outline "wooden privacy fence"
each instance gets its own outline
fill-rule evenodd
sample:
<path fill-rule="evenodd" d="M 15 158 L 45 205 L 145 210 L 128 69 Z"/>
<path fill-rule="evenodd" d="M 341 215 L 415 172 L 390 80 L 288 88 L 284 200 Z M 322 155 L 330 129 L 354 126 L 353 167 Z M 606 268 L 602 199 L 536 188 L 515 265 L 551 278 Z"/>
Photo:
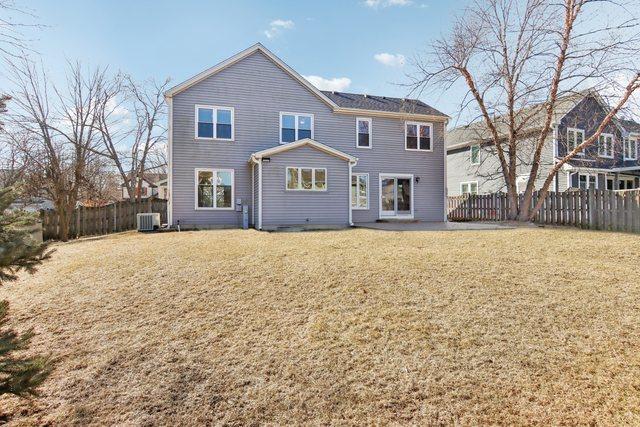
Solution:
<path fill-rule="evenodd" d="M 534 218 L 534 222 L 544 224 L 573 226 L 588 229 L 634 232 L 640 233 L 640 190 L 617 191 L 595 190 L 570 190 L 562 193 L 554 192 L 549 192 L 545 198 L 541 208 Z M 452 196 L 448 198 L 448 218 L 452 221 L 506 221 L 510 205 L 506 193 L 495 193 L 483 195 Z M 533 198 L 533 204 L 537 203 L 539 194 L 535 192 Z"/>
<path fill-rule="evenodd" d="M 136 225 L 136 217 L 138 213 L 152 212 L 161 214 L 161 223 L 167 223 L 167 200 L 151 198 L 139 202 L 123 201 L 117 202 L 101 207 L 79 207 L 74 210 L 70 225 L 69 238 L 74 238 L 92 235 L 99 235 L 135 229 Z M 44 240 L 60 238 L 60 217 L 56 210 L 40 210 Z"/>

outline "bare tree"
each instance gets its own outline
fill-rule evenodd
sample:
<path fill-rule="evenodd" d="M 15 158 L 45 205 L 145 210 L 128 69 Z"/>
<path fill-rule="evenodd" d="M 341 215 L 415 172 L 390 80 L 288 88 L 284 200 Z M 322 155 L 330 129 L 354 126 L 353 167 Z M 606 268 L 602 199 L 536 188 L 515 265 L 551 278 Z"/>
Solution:
<path fill-rule="evenodd" d="M 24 51 L 31 51 L 29 41 L 23 32 L 24 29 L 31 28 L 39 28 L 43 26 L 36 22 L 36 17 L 33 12 L 26 8 L 19 6 L 14 0 L 0 0 L 0 56 L 7 58 L 19 59 Z"/>
<path fill-rule="evenodd" d="M 640 42 L 638 14 L 639 0 L 476 0 L 454 24 L 451 34 L 436 41 L 428 54 L 417 61 L 418 73 L 414 82 L 414 90 L 419 91 L 433 85 L 447 90 L 461 83 L 468 91 L 461 105 L 461 113 L 472 113 L 481 120 L 486 130 L 484 137 L 492 144 L 492 151 L 499 161 L 499 170 L 506 185 L 511 208 L 510 219 L 531 220 L 541 205 L 532 206 L 535 181 L 540 171 L 541 156 L 552 127 L 558 99 L 589 87 L 601 93 L 614 95 L 606 100 L 611 106 L 596 128 L 595 132 L 553 165 L 540 190 L 540 202 L 544 199 L 555 176 L 562 166 L 587 147 L 595 143 L 602 132 L 628 104 L 631 97 L 640 87 Z M 530 173 L 522 203 L 518 203 L 516 184 L 518 164 L 522 156 L 521 140 L 532 137 L 533 145 Z M 525 108 L 533 104 L 537 107 Z"/>
<path fill-rule="evenodd" d="M 13 98 L 17 110 L 10 115 L 10 125 L 13 131 L 24 136 L 14 140 L 26 157 L 29 166 L 26 181 L 32 192 L 48 197 L 53 203 L 60 216 L 60 239 L 68 240 L 71 217 L 83 190 L 90 182 L 89 174 L 91 163 L 96 160 L 95 147 L 98 142 L 98 135 L 95 129 L 97 118 L 96 112 L 105 78 L 104 70 L 97 69 L 87 75 L 83 75 L 83 69 L 79 63 L 70 64 L 66 84 L 62 89 L 49 85 L 45 72 L 27 59 L 23 58 L 10 68 L 12 80 L 16 88 Z"/>
<path fill-rule="evenodd" d="M 163 125 L 166 117 L 166 108 L 164 93 L 169 83 L 169 78 L 161 83 L 151 80 L 138 84 L 129 76 L 117 75 L 110 83 L 105 86 L 98 110 L 98 118 L 97 127 L 101 135 L 101 154 L 112 160 L 131 199 L 135 196 L 140 201 L 142 181 L 147 170 L 161 165 L 166 162 L 162 153 L 166 136 L 166 129 Z"/>

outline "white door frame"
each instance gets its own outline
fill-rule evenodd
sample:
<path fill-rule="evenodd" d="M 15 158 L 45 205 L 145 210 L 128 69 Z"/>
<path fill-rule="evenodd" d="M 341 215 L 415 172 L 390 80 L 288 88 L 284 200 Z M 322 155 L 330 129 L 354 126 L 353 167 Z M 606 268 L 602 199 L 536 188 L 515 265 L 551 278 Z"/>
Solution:
<path fill-rule="evenodd" d="M 404 219 L 414 219 L 414 207 L 415 203 L 414 196 L 414 174 L 398 173 L 379 173 L 379 193 L 378 201 L 379 206 L 378 213 L 379 219 L 387 219 L 391 218 Z M 393 215 L 382 215 L 382 180 L 386 178 L 409 178 L 411 185 L 411 209 L 410 214 L 406 214 L 398 215 L 397 212 Z"/>

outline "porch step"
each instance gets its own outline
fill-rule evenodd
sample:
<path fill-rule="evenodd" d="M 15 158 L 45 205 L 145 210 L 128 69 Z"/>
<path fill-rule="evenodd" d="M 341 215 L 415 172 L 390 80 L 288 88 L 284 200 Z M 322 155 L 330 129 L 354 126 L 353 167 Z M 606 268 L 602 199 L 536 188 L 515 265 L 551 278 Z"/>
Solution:
<path fill-rule="evenodd" d="M 417 223 L 421 220 L 413 219 L 391 218 L 390 218 L 388 219 L 379 219 L 375 221 L 378 223 Z"/>

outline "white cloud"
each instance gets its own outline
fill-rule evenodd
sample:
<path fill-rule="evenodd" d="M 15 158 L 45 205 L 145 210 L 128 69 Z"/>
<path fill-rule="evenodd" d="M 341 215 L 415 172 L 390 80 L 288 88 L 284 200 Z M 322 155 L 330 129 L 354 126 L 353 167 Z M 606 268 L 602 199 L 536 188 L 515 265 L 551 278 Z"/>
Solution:
<path fill-rule="evenodd" d="M 340 92 L 345 90 L 349 87 L 351 83 L 351 78 L 343 77 L 328 79 L 318 76 L 311 75 L 307 76 L 302 76 L 307 80 L 316 87 L 321 90 L 334 91 Z"/>
<path fill-rule="evenodd" d="M 384 8 L 394 6 L 407 6 L 413 4 L 412 0 L 365 0 L 364 3 L 367 6 L 375 9 L 380 7 Z"/>
<path fill-rule="evenodd" d="M 374 59 L 379 62 L 387 66 L 396 67 L 403 67 L 405 64 L 405 56 L 401 54 L 379 53 L 374 55 Z"/>
<path fill-rule="evenodd" d="M 264 31 L 265 36 L 270 39 L 275 37 L 282 33 L 282 31 L 293 28 L 295 24 L 292 20 L 276 19 L 269 24 L 269 29 Z"/>

